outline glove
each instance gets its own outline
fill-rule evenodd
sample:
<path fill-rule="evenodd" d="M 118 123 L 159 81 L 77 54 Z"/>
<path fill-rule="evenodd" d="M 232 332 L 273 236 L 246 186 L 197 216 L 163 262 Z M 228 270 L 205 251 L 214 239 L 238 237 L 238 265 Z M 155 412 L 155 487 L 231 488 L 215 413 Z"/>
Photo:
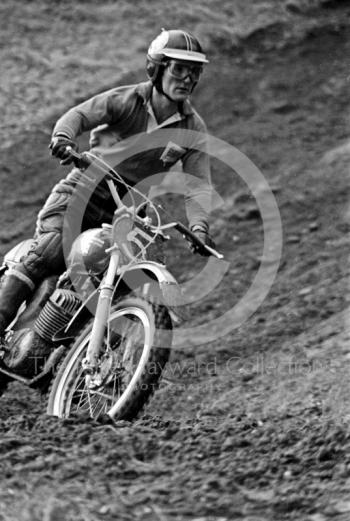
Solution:
<path fill-rule="evenodd" d="M 200 240 L 206 245 L 212 248 L 215 248 L 215 244 L 208 233 L 208 232 L 203 226 L 199 225 L 194 225 L 191 229 L 192 233 Z M 205 248 L 201 248 L 201 247 L 195 244 L 191 243 L 190 248 L 193 253 L 197 253 L 203 256 L 210 256 L 211 254 Z"/>
<path fill-rule="evenodd" d="M 67 165 L 73 162 L 73 159 L 65 149 L 69 146 L 76 151 L 78 150 L 78 145 L 71 139 L 62 135 L 58 135 L 53 137 L 49 146 L 52 156 L 56 157 L 61 159 L 60 164 Z"/>

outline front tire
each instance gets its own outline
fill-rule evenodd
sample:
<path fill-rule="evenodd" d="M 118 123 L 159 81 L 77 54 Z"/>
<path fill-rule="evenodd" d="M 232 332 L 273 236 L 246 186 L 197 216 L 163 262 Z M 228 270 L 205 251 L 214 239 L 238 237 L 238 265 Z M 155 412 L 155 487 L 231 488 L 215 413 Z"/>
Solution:
<path fill-rule="evenodd" d="M 166 307 L 150 303 L 138 298 L 129 298 L 121 301 L 112 307 L 109 322 L 109 335 L 107 335 L 111 349 L 104 349 L 100 360 L 105 360 L 101 365 L 101 370 L 107 374 L 105 380 L 99 389 L 89 390 L 82 367 L 82 361 L 85 357 L 92 329 L 93 318 L 84 326 L 79 336 L 72 342 L 70 350 L 60 365 L 50 391 L 47 410 L 48 414 L 66 418 L 72 415 L 82 415 L 94 418 L 107 414 L 114 419 L 132 419 L 139 413 L 157 387 L 163 369 L 169 357 L 172 337 L 171 319 Z"/>

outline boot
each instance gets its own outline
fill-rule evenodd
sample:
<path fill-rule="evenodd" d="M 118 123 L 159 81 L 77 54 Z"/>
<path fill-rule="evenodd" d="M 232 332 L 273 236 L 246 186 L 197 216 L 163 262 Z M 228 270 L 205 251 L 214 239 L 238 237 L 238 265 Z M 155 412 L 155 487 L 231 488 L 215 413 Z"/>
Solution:
<path fill-rule="evenodd" d="M 6 329 L 16 316 L 19 307 L 23 301 L 27 300 L 32 294 L 35 288 L 34 284 L 29 277 L 14 269 L 12 269 L 5 273 L 0 282 L 0 338 L 3 339 Z"/>

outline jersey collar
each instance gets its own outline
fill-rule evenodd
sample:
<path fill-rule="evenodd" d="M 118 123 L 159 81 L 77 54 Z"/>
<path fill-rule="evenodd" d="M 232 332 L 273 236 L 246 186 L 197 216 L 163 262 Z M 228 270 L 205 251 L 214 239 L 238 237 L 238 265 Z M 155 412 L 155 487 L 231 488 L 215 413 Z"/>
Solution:
<path fill-rule="evenodd" d="M 143 82 L 137 85 L 136 91 L 143 99 L 144 105 L 148 105 L 147 104 L 151 97 L 153 86 L 153 84 L 149 81 Z M 178 112 L 184 116 L 189 116 L 194 114 L 192 106 L 189 100 L 185 100 L 184 102 L 178 104 Z"/>

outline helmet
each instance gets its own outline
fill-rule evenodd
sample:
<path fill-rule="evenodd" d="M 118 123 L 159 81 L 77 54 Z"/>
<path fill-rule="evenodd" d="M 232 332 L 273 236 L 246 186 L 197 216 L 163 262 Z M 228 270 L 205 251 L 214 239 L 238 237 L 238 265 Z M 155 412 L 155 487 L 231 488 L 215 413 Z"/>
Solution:
<path fill-rule="evenodd" d="M 160 82 L 164 65 L 170 59 L 174 59 L 202 63 L 209 63 L 205 55 L 199 42 L 194 36 L 187 32 L 180 30 L 163 30 L 150 44 L 147 55 L 147 74 L 149 78 L 156 87 L 161 90 Z"/>

